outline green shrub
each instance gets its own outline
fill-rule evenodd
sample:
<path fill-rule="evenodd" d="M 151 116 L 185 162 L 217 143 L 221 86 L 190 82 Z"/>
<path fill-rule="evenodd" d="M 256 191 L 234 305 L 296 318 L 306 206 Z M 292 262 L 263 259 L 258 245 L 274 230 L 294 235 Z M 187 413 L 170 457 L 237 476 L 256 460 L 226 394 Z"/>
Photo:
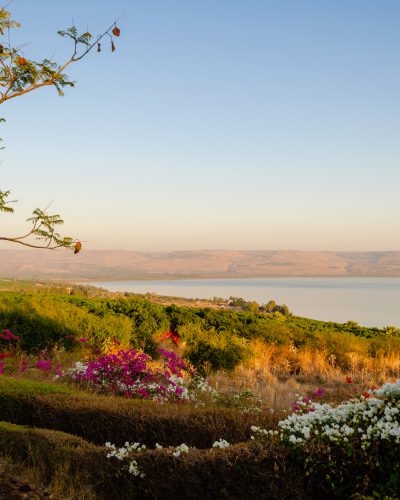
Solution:
<path fill-rule="evenodd" d="M 73 339 L 87 337 L 93 346 L 99 347 L 110 339 L 114 337 L 124 344 L 129 344 L 132 331 L 132 322 L 126 317 L 116 315 L 101 317 L 86 311 L 74 305 L 57 300 L 52 296 L 12 294 L 0 296 L 0 328 L 7 328 L 20 337 L 20 345 L 23 350 L 29 352 L 37 352 L 44 349 L 48 349 L 58 345 L 68 349 L 74 345 Z"/>
<path fill-rule="evenodd" d="M 98 299 L 88 299 L 81 297 L 66 297 L 64 300 L 97 316 L 107 318 L 118 316 L 128 317 L 131 322 L 131 328 L 130 343 L 132 347 L 142 350 L 151 356 L 155 356 L 157 349 L 157 345 L 156 336 L 161 337 L 161 333 L 168 331 L 170 326 L 169 320 L 162 307 L 147 300 L 139 298 Z"/>
<path fill-rule="evenodd" d="M 209 369 L 214 371 L 221 370 L 232 370 L 245 358 L 248 353 L 246 348 L 244 339 L 228 332 L 216 332 L 215 330 L 205 331 L 198 325 L 186 325 L 179 330 L 182 340 L 186 343 L 186 347 L 183 356 L 191 362 L 202 375 Z"/>

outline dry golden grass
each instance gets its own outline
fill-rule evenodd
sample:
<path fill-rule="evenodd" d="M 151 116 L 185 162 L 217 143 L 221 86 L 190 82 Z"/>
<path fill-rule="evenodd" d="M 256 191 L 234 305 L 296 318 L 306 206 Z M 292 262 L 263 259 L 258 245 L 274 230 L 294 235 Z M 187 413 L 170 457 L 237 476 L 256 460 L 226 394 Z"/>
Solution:
<path fill-rule="evenodd" d="M 208 376 L 209 383 L 220 391 L 230 393 L 250 389 L 268 406 L 275 409 L 288 409 L 298 395 L 311 395 L 319 388 L 324 388 L 327 399 L 337 401 L 359 394 L 374 385 L 378 386 L 388 381 L 394 381 L 400 377 L 400 353 L 390 352 L 390 354 L 373 357 L 354 352 L 346 353 L 344 363 L 346 367 L 341 366 L 334 355 L 325 350 L 299 349 L 292 345 L 286 346 L 267 345 L 261 341 L 255 340 L 250 345 L 251 355 L 231 373 L 217 372 Z M 347 383 L 345 378 L 351 378 L 352 384 Z"/>

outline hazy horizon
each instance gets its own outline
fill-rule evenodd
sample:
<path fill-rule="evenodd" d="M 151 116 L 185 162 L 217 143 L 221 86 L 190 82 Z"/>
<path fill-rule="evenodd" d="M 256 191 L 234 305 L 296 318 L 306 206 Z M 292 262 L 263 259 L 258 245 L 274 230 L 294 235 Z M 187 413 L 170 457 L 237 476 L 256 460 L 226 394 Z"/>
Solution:
<path fill-rule="evenodd" d="M 219 252 L 217 251 L 226 252 L 283 252 L 328 253 L 330 252 L 335 253 L 396 253 L 400 252 L 400 248 L 387 250 L 384 249 L 380 250 L 367 249 L 363 250 L 357 249 L 324 249 L 278 248 L 243 248 L 238 246 L 237 248 L 209 247 L 183 248 L 160 249 L 154 248 L 145 248 L 141 249 L 131 248 L 105 247 L 104 248 L 98 247 L 94 248 L 86 245 L 80 252 L 81 256 L 85 251 L 122 252 L 159 253 L 190 252 Z M 0 250 L 21 251 L 34 253 L 38 251 L 33 249 L 11 243 L 0 242 Z M 61 248 L 52 250 L 52 253 L 70 253 L 70 250 Z M 39 251 L 48 251 L 49 250 L 43 249 Z M 76 256 L 74 258 L 80 258 Z"/>
<path fill-rule="evenodd" d="M 133 3 L 127 0 L 54 2 L 19 0 L 10 4 L 13 17 L 23 25 L 12 34 L 14 43 L 23 45 L 25 55 L 37 60 L 50 56 L 61 63 L 69 52 L 68 41 L 57 36 L 57 30 L 70 26 L 73 20 L 80 30 L 98 34 L 125 10 L 120 22 L 121 36 L 115 40 L 116 51 L 111 53 L 108 41 L 81 62 L 71 66 L 67 73 L 78 85 L 60 98 L 54 89 L 42 89 L 4 104 L 1 115 L 7 118 L 0 135 L 6 148 L 1 152 L 0 189 L 12 189 L 12 199 L 19 199 L 15 215 L 0 214 L 1 235 L 18 236 L 26 232 L 24 221 L 37 206 L 62 214 L 66 222 L 62 232 L 82 240 L 85 249 L 116 249 L 136 251 L 293 249 L 303 251 L 395 251 L 400 248 L 400 198 L 397 193 L 400 182 L 400 67 L 398 63 L 400 3 L 393 0 L 349 0 L 336 2 L 251 0 L 234 2 L 205 0 L 199 2 L 148 0 Z M 17 250 L 18 246 L 2 244 L 0 248 Z"/>

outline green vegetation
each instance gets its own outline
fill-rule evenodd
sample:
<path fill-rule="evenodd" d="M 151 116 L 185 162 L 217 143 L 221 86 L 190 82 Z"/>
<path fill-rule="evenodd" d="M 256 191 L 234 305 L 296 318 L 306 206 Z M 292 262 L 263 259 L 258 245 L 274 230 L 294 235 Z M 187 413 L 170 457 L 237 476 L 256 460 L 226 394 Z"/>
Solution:
<path fill-rule="evenodd" d="M 106 317 L 89 313 L 84 309 L 78 307 L 72 303 L 58 300 L 55 296 L 4 293 L 1 298 L 0 305 L 0 327 L 10 329 L 20 337 L 22 351 L 35 352 L 57 346 L 69 349 L 73 347 L 75 338 L 88 337 L 93 345 L 100 347 L 114 337 L 124 344 L 129 343 L 132 333 L 132 323 L 127 317 L 117 314 L 111 313 Z"/>
<path fill-rule="evenodd" d="M 307 349 L 325 351 L 334 357 L 335 363 L 345 371 L 349 368 L 348 353 L 376 358 L 400 351 L 400 335 L 397 329 L 386 328 L 382 329 L 362 327 L 352 322 L 342 324 L 318 321 L 279 313 L 257 313 L 234 310 L 203 308 L 179 307 L 175 305 L 163 306 L 140 297 L 114 298 L 91 298 L 75 295 L 55 295 L 6 292 L 1 294 L 0 309 L 0 328 L 9 328 L 21 338 L 21 346 L 24 351 L 34 352 L 59 346 L 69 349 L 74 348 L 74 338 L 87 337 L 91 345 L 101 348 L 113 337 L 123 344 L 142 349 L 153 356 L 162 333 L 174 327 L 185 347 L 183 354 L 197 369 L 204 372 L 204 366 L 209 370 L 232 369 L 249 356 L 248 343 L 260 339 L 264 344 L 283 347 L 292 346 L 299 350 Z"/>
<path fill-rule="evenodd" d="M 68 385 L 46 383 L 41 381 L 36 381 L 27 379 L 2 376 L 0 379 L 0 389 L 1 397 L 6 397 L 10 394 L 14 397 L 24 396 L 22 397 L 37 396 L 48 394 L 70 394 L 74 391 Z"/>
<path fill-rule="evenodd" d="M 376 439 L 367 451 L 361 450 L 356 435 L 351 445 L 341 446 L 313 437 L 303 449 L 273 434 L 263 435 L 261 429 L 279 432 L 281 420 L 291 414 L 288 397 L 279 405 L 277 393 L 266 403 L 244 383 L 252 379 L 252 389 L 263 387 L 267 392 L 275 384 L 281 392 L 294 394 L 300 382 L 303 395 L 324 394 L 327 400 L 337 402 L 359 396 L 373 384 L 370 377 L 400 376 L 400 338 L 396 328 L 366 328 L 350 322 L 342 325 L 296 317 L 271 302 L 265 311 L 245 306 L 243 310 L 181 307 L 154 303 L 142 297 L 90 298 L 82 294 L 42 293 L 2 292 L 0 296 L 0 331 L 10 329 L 14 337 L 2 333 L 3 372 L 0 376 L 0 447 L 0 456 L 31 471 L 36 481 L 50 487 L 53 493 L 74 498 L 102 499 L 111 498 L 247 498 L 251 496 L 274 499 L 347 498 L 357 495 L 396 498 L 398 472 L 395 458 L 398 446 Z M 197 396 L 176 403 L 108 395 L 102 386 L 95 388 L 86 381 L 75 382 L 68 376 L 53 380 L 60 366 L 66 374 L 74 361 L 85 362 L 93 351 L 115 353 L 119 346 L 139 348 L 156 357 L 161 338 L 170 328 L 178 337 L 177 346 L 169 339 L 164 340 L 202 375 L 221 384 L 216 391 L 200 379 Z M 123 462 L 107 456 L 106 441 L 122 448 L 127 440 L 146 445 L 146 450 L 133 454 L 142 478 L 122 469 Z M 231 444 L 223 449 L 212 448 L 221 439 Z M 183 442 L 188 448 L 187 453 L 175 454 Z M 260 430 L 261 438 L 254 437 L 254 425 Z M 239 387 L 235 386 L 235 373 L 240 377 Z M 356 386 L 351 377 L 360 379 Z M 220 390 L 225 383 L 229 391 Z"/>
<path fill-rule="evenodd" d="M 33 290 L 38 286 L 34 283 L 29 281 L 21 281 L 6 279 L 0 279 L 0 291 L 26 291 Z"/>

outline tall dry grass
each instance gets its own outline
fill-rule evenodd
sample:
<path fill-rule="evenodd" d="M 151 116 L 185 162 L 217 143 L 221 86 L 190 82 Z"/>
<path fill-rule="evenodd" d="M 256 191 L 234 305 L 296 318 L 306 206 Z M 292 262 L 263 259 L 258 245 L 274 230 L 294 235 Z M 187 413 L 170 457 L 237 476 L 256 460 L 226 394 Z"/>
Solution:
<path fill-rule="evenodd" d="M 222 392 L 239 392 L 249 387 L 267 406 L 277 409 L 288 409 L 298 395 L 310 395 L 318 389 L 323 387 L 327 399 L 337 401 L 359 394 L 373 386 L 379 386 L 385 382 L 397 380 L 400 376 L 400 352 L 390 352 L 373 356 L 363 353 L 352 351 L 341 355 L 340 360 L 332 353 L 325 349 L 297 348 L 293 345 L 285 346 L 279 346 L 256 340 L 249 344 L 249 355 L 246 360 L 240 363 L 233 372 L 227 373 L 222 371 L 208 375 L 208 382 Z"/>

